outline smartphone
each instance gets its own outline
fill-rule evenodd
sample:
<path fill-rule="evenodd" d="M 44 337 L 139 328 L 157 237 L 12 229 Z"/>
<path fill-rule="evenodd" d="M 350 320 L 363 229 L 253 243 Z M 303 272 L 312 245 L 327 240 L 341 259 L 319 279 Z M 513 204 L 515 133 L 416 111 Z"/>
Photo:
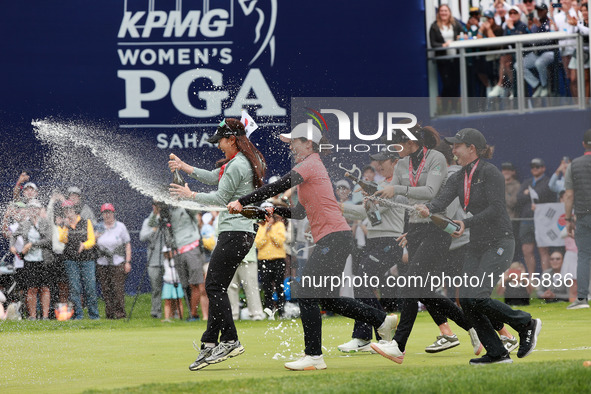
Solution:
<path fill-rule="evenodd" d="M 552 7 L 555 8 L 562 8 L 562 4 L 560 3 L 552 3 Z"/>
<path fill-rule="evenodd" d="M 533 13 L 529 13 L 528 15 L 528 19 L 531 20 L 533 20 L 534 16 L 534 15 Z"/>
<path fill-rule="evenodd" d="M 570 157 L 566 156 L 565 155 L 562 159 L 564 162 L 569 163 L 570 163 Z"/>

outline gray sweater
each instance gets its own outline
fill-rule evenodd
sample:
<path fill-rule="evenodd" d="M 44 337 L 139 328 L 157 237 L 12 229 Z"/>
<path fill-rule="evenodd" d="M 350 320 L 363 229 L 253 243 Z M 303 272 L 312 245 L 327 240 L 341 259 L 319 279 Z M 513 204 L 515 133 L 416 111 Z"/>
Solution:
<path fill-rule="evenodd" d="M 225 207 L 228 203 L 251 193 L 255 189 L 253 183 L 253 173 L 251 165 L 246 157 L 240 151 L 233 159 L 228 162 L 225 168 L 223 176 L 218 181 L 220 170 L 219 168 L 212 171 L 196 168 L 193 171 L 189 176 L 203 183 L 218 186 L 218 190 L 208 193 L 197 193 L 194 200 L 199 203 L 206 205 Z M 254 221 L 239 214 L 231 214 L 226 211 L 220 213 L 218 221 L 218 232 L 233 231 L 242 231 L 255 233 L 253 225 Z"/>
<path fill-rule="evenodd" d="M 376 226 L 372 226 L 370 222 L 367 228 L 367 238 L 394 237 L 394 238 L 398 237 L 403 233 L 404 227 L 404 222 L 405 210 L 402 208 L 392 208 L 379 206 L 379 210 L 382 219 L 382 223 Z M 353 220 L 363 220 L 367 217 L 367 213 L 363 205 L 343 204 L 343 215 L 346 219 Z M 395 196 L 394 201 L 400 203 L 407 203 L 407 199 L 402 196 Z"/>
<path fill-rule="evenodd" d="M 436 196 L 447 178 L 447 163 L 444 156 L 440 152 L 433 150 L 428 150 L 425 165 L 418 180 L 416 187 L 410 186 L 409 169 L 410 156 L 400 159 L 395 168 L 393 178 L 389 185 L 394 185 L 394 189 L 395 195 L 401 195 L 407 197 L 410 205 L 428 203 Z M 410 215 L 410 223 L 426 223 L 430 222 L 430 218 L 422 218 L 417 215 Z"/>

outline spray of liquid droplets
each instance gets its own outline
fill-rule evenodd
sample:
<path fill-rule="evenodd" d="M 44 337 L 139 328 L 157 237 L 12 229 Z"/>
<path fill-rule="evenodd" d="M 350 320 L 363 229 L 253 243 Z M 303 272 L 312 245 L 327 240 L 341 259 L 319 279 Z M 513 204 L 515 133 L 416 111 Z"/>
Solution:
<path fill-rule="evenodd" d="M 49 119 L 32 121 L 37 138 L 52 149 L 49 161 L 54 173 L 54 177 L 61 182 L 70 178 L 71 182 L 82 179 L 98 179 L 106 168 L 114 172 L 134 189 L 144 195 L 159 201 L 189 209 L 215 211 L 225 210 L 225 208 L 206 206 L 194 202 L 177 200 L 169 195 L 167 181 L 171 179 L 166 166 L 167 158 L 162 152 L 147 142 L 130 136 L 115 134 L 96 125 L 83 122 L 63 121 L 57 121 Z"/>

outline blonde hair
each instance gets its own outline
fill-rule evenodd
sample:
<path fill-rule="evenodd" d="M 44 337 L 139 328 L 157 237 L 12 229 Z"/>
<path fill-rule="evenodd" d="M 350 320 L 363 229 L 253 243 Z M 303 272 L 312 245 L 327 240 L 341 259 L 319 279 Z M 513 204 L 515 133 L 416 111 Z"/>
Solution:
<path fill-rule="evenodd" d="M 446 7 L 449 10 L 450 14 L 449 24 L 453 27 L 457 26 L 457 22 L 456 20 L 453 16 L 450 9 L 449 5 L 445 4 L 441 4 L 436 14 L 436 23 L 438 27 L 440 30 L 445 26 L 442 20 L 441 21 L 440 11 L 442 7 Z"/>

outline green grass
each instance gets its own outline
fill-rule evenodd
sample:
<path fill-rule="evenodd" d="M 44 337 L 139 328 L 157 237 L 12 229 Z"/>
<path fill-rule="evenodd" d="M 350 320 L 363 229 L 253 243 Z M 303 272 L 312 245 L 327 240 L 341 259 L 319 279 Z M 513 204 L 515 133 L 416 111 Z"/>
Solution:
<path fill-rule="evenodd" d="M 463 344 L 446 352 L 429 355 L 422 350 L 436 338 L 437 329 L 427 313 L 420 313 L 407 348 L 407 356 L 401 366 L 378 355 L 363 354 L 343 355 L 335 347 L 350 338 L 353 321 L 339 317 L 324 319 L 323 331 L 324 354 L 328 369 L 324 371 L 296 372 L 284 370 L 283 363 L 296 357 L 303 350 L 303 336 L 299 320 L 250 322 L 237 322 L 240 338 L 246 349 L 245 354 L 220 364 L 210 366 L 198 372 L 190 372 L 187 367 L 196 357 L 191 341 L 198 342 L 206 322 L 188 323 L 184 322 L 164 323 L 149 317 L 149 296 L 141 296 L 131 321 L 106 321 L 44 322 L 5 322 L 0 325 L 0 393 L 109 391 L 122 392 L 308 392 L 364 392 L 417 391 L 426 392 L 589 392 L 591 388 L 591 368 L 582 367 L 582 360 L 591 360 L 591 349 L 589 341 L 590 310 L 565 311 L 566 304 L 545 305 L 537 304 L 524 309 L 543 320 L 543 327 L 536 352 L 524 359 L 513 358 L 514 364 L 483 367 L 468 366 L 468 360 L 473 357 L 468 334 L 451 324 Z"/>

